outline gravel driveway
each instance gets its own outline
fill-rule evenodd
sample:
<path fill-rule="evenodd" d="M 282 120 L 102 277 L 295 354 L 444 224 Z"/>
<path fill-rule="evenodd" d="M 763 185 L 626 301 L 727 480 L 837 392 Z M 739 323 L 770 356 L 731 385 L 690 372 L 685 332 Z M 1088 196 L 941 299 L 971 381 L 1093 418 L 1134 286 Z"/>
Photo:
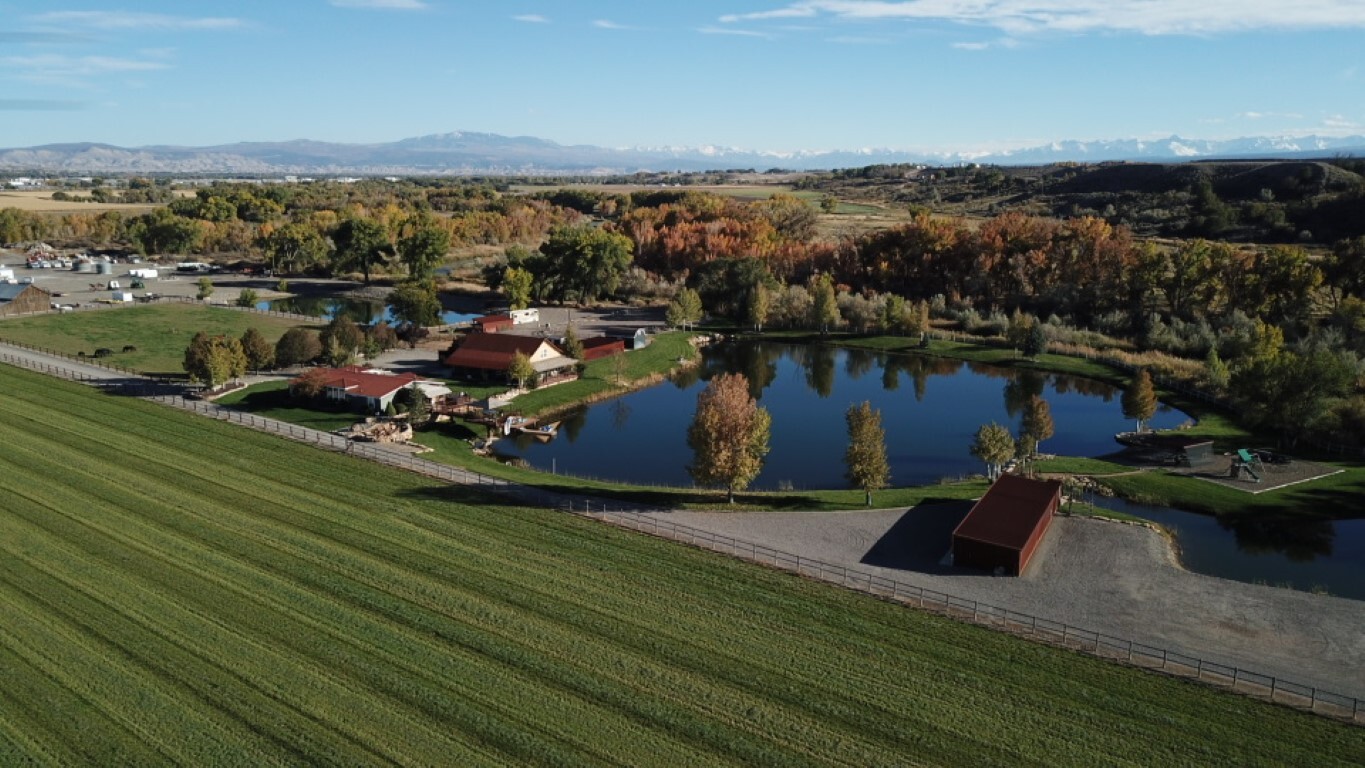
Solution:
<path fill-rule="evenodd" d="M 843 512 L 745 513 L 675 511 L 657 513 L 674 522 L 828 562 L 863 568 L 929 589 L 1085 628 L 1350 696 L 1365 699 L 1365 602 L 1239 582 L 1187 572 L 1178 565 L 1164 536 L 1148 528 L 1083 518 L 1058 517 L 1023 577 L 999 577 L 943 564 L 952 529 L 971 505 L 956 503 L 905 509 Z"/>

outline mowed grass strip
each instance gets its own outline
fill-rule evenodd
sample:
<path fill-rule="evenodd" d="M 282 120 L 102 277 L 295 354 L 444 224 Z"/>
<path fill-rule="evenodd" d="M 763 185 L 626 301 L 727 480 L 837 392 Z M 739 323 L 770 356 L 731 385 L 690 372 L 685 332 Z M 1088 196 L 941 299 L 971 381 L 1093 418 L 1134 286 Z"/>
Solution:
<path fill-rule="evenodd" d="M 5 451 L 1 483 L 30 506 L 0 512 L 5 563 L 0 600 L 31 618 L 0 633 L 0 649 L 34 695 L 0 698 L 0 735 L 15 754 L 71 756 L 70 736 L 85 756 L 137 749 L 150 761 L 186 757 L 173 737 L 183 728 L 202 727 L 218 746 L 207 762 L 297 762 L 300 753 L 322 762 L 423 761 L 445 745 L 465 763 L 612 762 L 938 764 L 1253 763 L 1348 764 L 1365 750 L 1360 729 L 941 619 L 780 573 L 555 513 L 509 507 L 475 494 L 227 425 L 0 367 L 0 441 L 24 451 Z M 63 726 L 76 702 L 105 727 L 89 744 Z M 141 697 L 182 708 L 149 707 L 136 731 L 118 718 Z M 70 659 L 46 648 L 57 638 L 80 652 Z"/>
<path fill-rule="evenodd" d="M 102 361 L 144 373 L 183 375 L 184 353 L 195 333 L 203 331 L 212 335 L 222 334 L 238 338 L 250 327 L 254 327 L 273 343 L 290 328 L 304 324 L 294 320 L 227 308 L 183 303 L 164 303 L 7 319 L 0 323 L 0 339 L 13 341 L 73 356 L 83 352 L 88 355 L 101 348 L 111 349 L 113 354 Z M 126 346 L 136 347 L 135 351 L 123 352 Z"/>

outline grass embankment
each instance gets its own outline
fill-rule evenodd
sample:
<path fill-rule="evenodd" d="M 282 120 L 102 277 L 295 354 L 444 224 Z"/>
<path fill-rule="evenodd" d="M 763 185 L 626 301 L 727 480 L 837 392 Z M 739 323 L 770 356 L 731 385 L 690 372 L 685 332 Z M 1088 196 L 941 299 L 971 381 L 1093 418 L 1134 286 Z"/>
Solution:
<path fill-rule="evenodd" d="M 100 348 L 110 349 L 114 353 L 101 361 L 144 373 L 183 376 L 184 353 L 195 333 L 201 331 L 238 337 L 248 328 L 255 327 L 272 343 L 299 322 L 277 317 L 194 304 L 166 303 L 80 312 L 24 317 L 0 322 L 0 339 L 10 340 L 74 356 L 82 352 L 88 355 Z M 123 352 L 124 346 L 134 346 L 136 351 Z"/>
<path fill-rule="evenodd" d="M 621 394 L 646 383 L 652 383 L 679 365 L 679 360 L 693 360 L 698 352 L 689 340 L 693 334 L 675 331 L 658 334 L 647 347 L 618 356 L 603 358 L 587 363 L 581 377 L 575 381 L 530 391 L 518 397 L 504 410 L 528 416 L 538 416 Z"/>
<path fill-rule="evenodd" d="M 241 428 L 0 366 L 1 477 L 6 501 L 0 514 L 0 670 L 0 762 L 92 764 L 273 764 L 402 762 L 416 764 L 622 763 L 627 764 L 1101 764 L 1120 756 L 1136 764 L 1350 764 L 1365 752 L 1364 729 L 996 633 L 724 557 L 556 513 L 501 505 L 496 500 Z"/>

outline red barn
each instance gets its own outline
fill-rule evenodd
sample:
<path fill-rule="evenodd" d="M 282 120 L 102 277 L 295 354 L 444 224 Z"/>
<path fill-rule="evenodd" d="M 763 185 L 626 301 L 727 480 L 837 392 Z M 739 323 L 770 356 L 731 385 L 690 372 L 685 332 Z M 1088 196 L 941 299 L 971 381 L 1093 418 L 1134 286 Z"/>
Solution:
<path fill-rule="evenodd" d="M 1034 480 L 1011 475 L 1002 475 L 992 485 L 953 532 L 952 542 L 953 562 L 957 565 L 993 571 L 1000 569 L 1012 575 L 1021 575 L 1044 536 L 1060 504 L 1062 485 L 1058 480 Z"/>
<path fill-rule="evenodd" d="M 508 315 L 486 315 L 474 319 L 473 323 L 479 331 L 487 333 L 495 333 L 512 329 L 514 324 L 513 318 Z"/>

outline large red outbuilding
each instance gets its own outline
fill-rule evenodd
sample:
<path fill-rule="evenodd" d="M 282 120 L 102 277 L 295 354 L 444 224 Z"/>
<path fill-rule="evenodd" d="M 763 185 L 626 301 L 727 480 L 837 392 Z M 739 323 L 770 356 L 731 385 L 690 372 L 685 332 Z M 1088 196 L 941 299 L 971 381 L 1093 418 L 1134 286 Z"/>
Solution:
<path fill-rule="evenodd" d="M 1060 503 L 1062 483 L 1055 480 L 1034 480 L 1011 475 L 1002 475 L 992 485 L 953 532 L 952 548 L 954 564 L 1017 575 L 1023 572 L 1045 534 Z"/>

